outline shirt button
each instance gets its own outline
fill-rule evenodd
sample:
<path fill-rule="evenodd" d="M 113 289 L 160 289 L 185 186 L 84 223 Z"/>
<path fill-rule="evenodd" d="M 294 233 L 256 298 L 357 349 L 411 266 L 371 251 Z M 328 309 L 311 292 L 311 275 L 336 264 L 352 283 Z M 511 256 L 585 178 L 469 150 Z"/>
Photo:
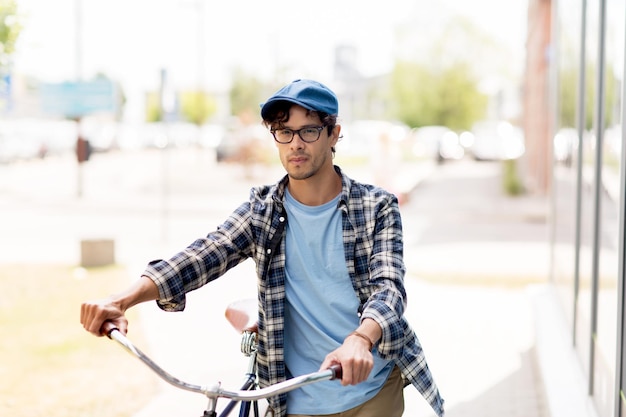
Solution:
<path fill-rule="evenodd" d="M 281 216 L 279 219 L 280 222 L 284 222 L 285 220 L 285 218 Z"/>
<path fill-rule="evenodd" d="M 271 249 L 267 249 L 267 254 L 271 254 L 272 250 Z"/>

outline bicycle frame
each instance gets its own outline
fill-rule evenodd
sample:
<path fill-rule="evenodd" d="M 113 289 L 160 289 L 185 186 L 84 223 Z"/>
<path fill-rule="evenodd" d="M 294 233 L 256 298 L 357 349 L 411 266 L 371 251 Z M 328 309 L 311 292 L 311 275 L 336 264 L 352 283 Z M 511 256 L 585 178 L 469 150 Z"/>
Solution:
<path fill-rule="evenodd" d="M 115 327 L 106 329 L 106 335 L 117 342 L 133 355 L 139 359 L 161 378 L 177 388 L 202 394 L 209 399 L 207 408 L 204 412 L 203 417 L 216 417 L 217 400 L 221 397 L 232 400 L 221 413 L 220 417 L 228 416 L 238 401 L 253 402 L 287 392 L 309 384 L 327 380 L 341 379 L 341 368 L 338 364 L 328 369 L 293 378 L 277 384 L 263 388 L 257 388 L 255 367 L 256 363 L 256 350 L 250 352 L 250 361 L 245 383 L 240 390 L 226 390 L 218 383 L 210 387 L 209 386 L 192 384 L 181 380 L 173 376 L 160 367 L 139 349 L 125 336 Z M 245 413 L 239 415 L 247 415 L 250 405 L 243 403 Z M 244 333 L 244 339 L 254 337 Z M 244 342 L 242 340 L 242 351 Z"/>

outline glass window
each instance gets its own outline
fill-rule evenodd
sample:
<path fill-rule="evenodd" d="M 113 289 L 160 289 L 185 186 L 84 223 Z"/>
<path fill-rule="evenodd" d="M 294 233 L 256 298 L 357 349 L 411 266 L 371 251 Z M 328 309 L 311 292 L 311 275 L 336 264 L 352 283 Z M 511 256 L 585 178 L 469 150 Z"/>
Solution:
<path fill-rule="evenodd" d="M 607 0 L 606 5 L 604 83 L 604 108 L 602 124 L 602 149 L 601 172 L 602 186 L 599 216 L 598 245 L 598 281 L 597 330 L 595 335 L 593 396 L 600 416 L 614 416 L 615 366 L 617 337 L 617 308 L 618 298 L 617 293 L 619 269 L 619 225 L 620 181 L 622 130 L 621 96 L 624 58 L 624 17 L 626 12 L 623 0 Z"/>
<path fill-rule="evenodd" d="M 575 290 L 576 258 L 577 175 L 579 139 L 577 128 L 577 122 L 581 52 L 582 0 L 575 0 L 573 5 L 558 2 L 557 19 L 557 45 L 556 70 L 558 79 L 556 123 L 555 135 L 553 139 L 553 191 L 555 197 L 553 201 L 552 242 L 553 251 L 551 276 L 560 296 L 564 310 L 572 328 L 574 321 L 573 315 Z"/>
<path fill-rule="evenodd" d="M 594 127 L 594 117 L 596 116 L 597 100 L 598 47 L 599 39 L 600 0 L 587 0 L 587 6 L 585 18 L 586 26 L 586 36 L 584 40 L 585 56 L 584 69 L 585 73 L 584 88 L 584 111 L 582 115 L 583 129 L 581 145 L 581 172 L 582 180 L 580 192 L 581 209 L 580 214 L 580 233 L 578 291 L 575 314 L 575 341 L 577 350 L 587 376 L 590 376 L 591 369 L 590 356 L 592 316 L 592 290 L 593 268 L 593 245 L 595 222 L 595 207 L 596 155 L 596 137 Z"/>

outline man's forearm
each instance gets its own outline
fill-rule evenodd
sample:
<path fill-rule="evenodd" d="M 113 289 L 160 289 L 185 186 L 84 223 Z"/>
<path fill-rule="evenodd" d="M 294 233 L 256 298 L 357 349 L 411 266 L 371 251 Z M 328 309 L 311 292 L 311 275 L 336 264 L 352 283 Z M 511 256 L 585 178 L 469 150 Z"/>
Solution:
<path fill-rule="evenodd" d="M 118 305 L 121 311 L 125 311 L 129 308 L 143 302 L 157 300 L 159 297 L 159 290 L 155 283 L 149 278 L 145 276 L 141 276 L 138 280 L 125 290 L 112 296 L 112 301 Z"/>

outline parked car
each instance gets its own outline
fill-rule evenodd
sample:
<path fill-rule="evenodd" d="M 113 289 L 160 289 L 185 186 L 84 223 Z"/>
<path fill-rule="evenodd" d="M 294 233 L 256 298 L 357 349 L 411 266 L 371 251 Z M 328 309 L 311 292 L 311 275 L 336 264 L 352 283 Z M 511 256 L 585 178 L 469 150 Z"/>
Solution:
<path fill-rule="evenodd" d="M 360 157 L 369 158 L 381 151 L 381 146 L 386 146 L 392 148 L 399 146 L 408 136 L 410 130 L 407 126 L 401 123 L 384 120 L 364 119 L 345 124 L 342 123 L 341 138 L 337 145 L 337 152 L 340 157 Z"/>
<path fill-rule="evenodd" d="M 567 166 L 571 165 L 573 159 L 574 153 L 578 147 L 578 134 L 576 129 L 572 128 L 563 128 L 558 131 L 553 140 L 554 160 Z"/>
<path fill-rule="evenodd" d="M 441 163 L 447 160 L 455 160 L 462 159 L 466 153 L 460 142 L 459 135 L 449 128 L 444 126 L 432 125 L 434 126 L 425 126 L 413 129 L 411 136 L 412 138 L 412 151 L 417 157 L 424 158 L 432 158 Z"/>
<path fill-rule="evenodd" d="M 7 119 L 0 121 L 0 163 L 10 163 L 16 161 L 34 159 L 67 152 L 72 152 L 75 146 L 78 132 L 74 121 L 64 120 L 54 120 L 27 118 L 19 118 L 17 119 Z"/>
<path fill-rule="evenodd" d="M 217 162 L 234 162 L 247 163 L 263 161 L 266 157 L 265 153 L 273 146 L 273 140 L 268 130 L 261 124 L 255 124 L 245 125 L 235 121 L 231 121 L 224 127 L 223 134 L 219 142 L 215 148 Z"/>
<path fill-rule="evenodd" d="M 504 121 L 483 121 L 475 124 L 472 129 L 474 137 L 473 143 L 470 150 L 475 160 L 503 160 L 516 159 L 522 156 L 525 152 L 524 136 L 522 130 L 508 122 Z"/>
<path fill-rule="evenodd" d="M 207 149 L 216 149 L 222 139 L 224 135 L 226 130 L 224 125 L 216 123 L 211 123 L 202 125 L 200 132 L 199 143 L 200 146 Z"/>

